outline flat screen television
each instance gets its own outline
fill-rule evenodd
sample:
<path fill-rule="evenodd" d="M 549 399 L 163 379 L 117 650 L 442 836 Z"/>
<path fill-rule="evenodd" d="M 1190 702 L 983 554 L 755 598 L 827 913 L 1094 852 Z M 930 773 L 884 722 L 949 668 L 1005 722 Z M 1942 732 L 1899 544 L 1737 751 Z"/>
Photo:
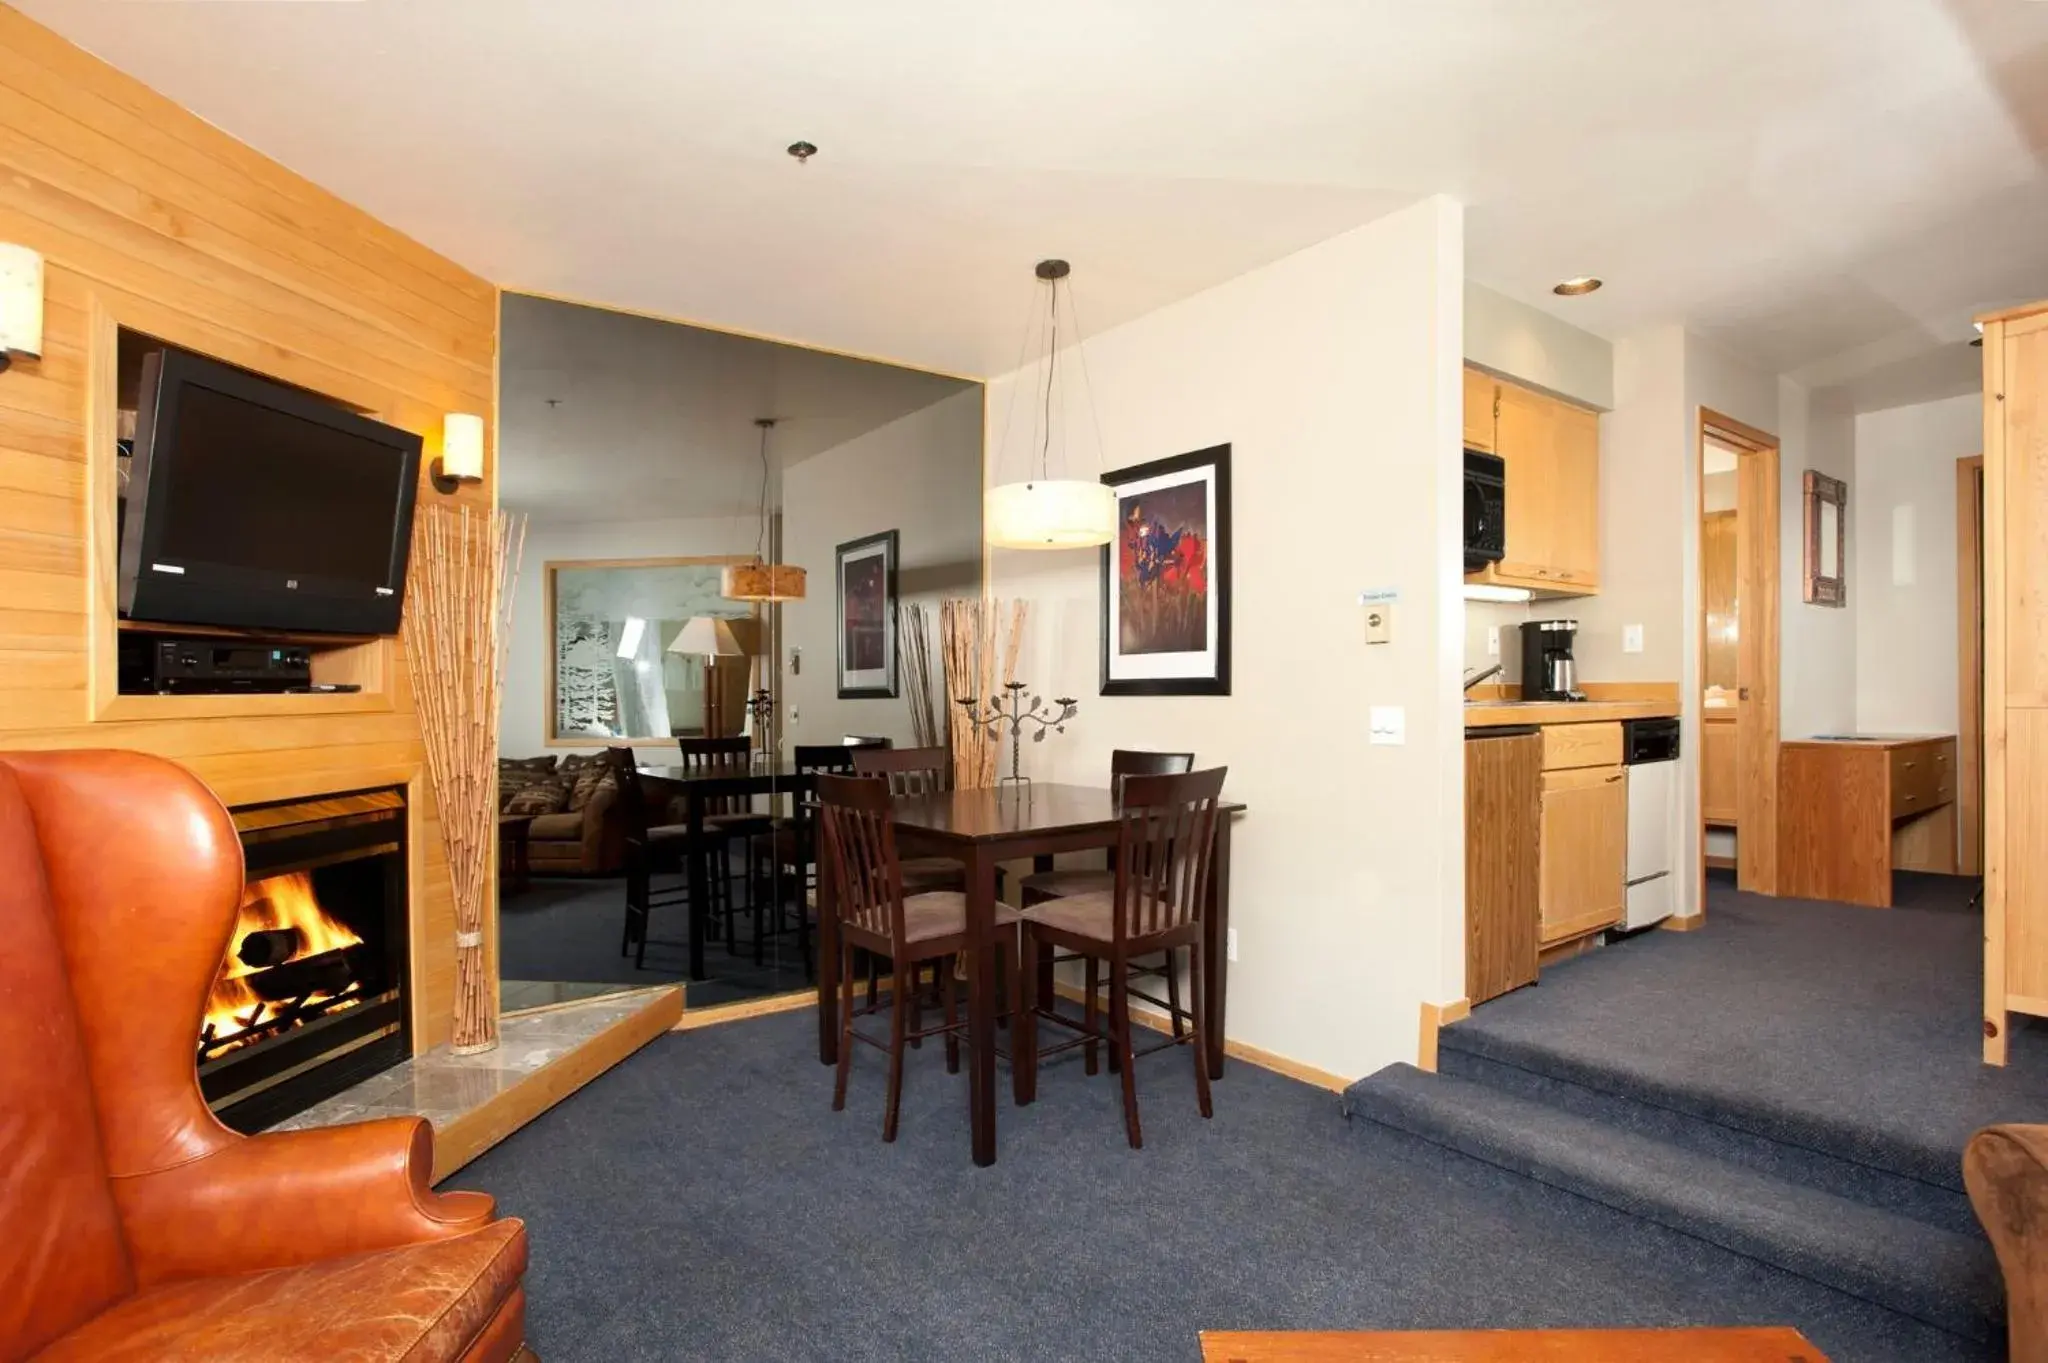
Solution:
<path fill-rule="evenodd" d="M 144 359 L 119 555 L 121 612 L 129 620 L 368 635 L 396 633 L 400 623 L 421 449 L 420 437 L 334 406 L 305 392 L 187 352 L 165 348 Z"/>

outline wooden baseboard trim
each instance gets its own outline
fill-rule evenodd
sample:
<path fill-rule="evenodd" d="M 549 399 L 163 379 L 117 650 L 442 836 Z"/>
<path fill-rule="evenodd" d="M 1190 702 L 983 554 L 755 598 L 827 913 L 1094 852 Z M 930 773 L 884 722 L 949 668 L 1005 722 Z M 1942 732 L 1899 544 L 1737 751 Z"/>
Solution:
<path fill-rule="evenodd" d="M 1333 1073 L 1227 1037 L 1224 1046 L 1226 1056 L 1319 1088 L 1342 1093 L 1353 1081 Z M 1156 1032 L 1171 1033 L 1171 1023 L 1166 1014 L 1145 1005 L 1134 1004 L 1131 1011 L 1133 1021 Z M 1077 1003 L 1085 1003 L 1085 989 L 1064 981 L 1057 981 L 1054 990 L 1061 997 Z"/>
<path fill-rule="evenodd" d="M 1658 925 L 1660 930 L 1676 932 L 1688 932 L 1698 930 L 1706 926 L 1706 915 L 1703 911 L 1689 915 L 1673 915 L 1662 920 Z"/>
<path fill-rule="evenodd" d="M 814 987 L 795 992 L 775 995 L 728 1004 L 693 1009 L 685 1008 L 672 1027 L 676 1031 L 690 1031 L 716 1025 L 799 1010 L 816 1004 L 817 996 Z"/>
<path fill-rule="evenodd" d="M 433 1182 L 438 1183 L 672 1027 L 682 1010 L 682 990 L 669 988 L 654 996 L 645 1006 L 455 1120 L 435 1130 Z"/>
<path fill-rule="evenodd" d="M 1433 1073 L 1437 1071 L 1439 1033 L 1441 1029 L 1470 1015 L 1471 1007 L 1469 1000 L 1462 998 L 1446 1003 L 1433 1003 L 1425 1002 L 1420 1005 L 1420 1022 L 1416 1068 Z"/>

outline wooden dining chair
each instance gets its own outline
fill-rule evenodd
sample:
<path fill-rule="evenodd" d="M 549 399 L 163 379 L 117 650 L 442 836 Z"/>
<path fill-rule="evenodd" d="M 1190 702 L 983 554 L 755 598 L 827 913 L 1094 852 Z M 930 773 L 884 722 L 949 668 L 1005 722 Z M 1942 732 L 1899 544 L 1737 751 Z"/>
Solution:
<path fill-rule="evenodd" d="M 716 871 L 712 879 L 711 911 L 721 920 L 727 954 L 737 954 L 736 916 L 732 893 L 733 877 L 730 851 L 736 844 L 746 849 L 740 880 L 744 888 L 744 908 L 750 919 L 754 965 L 764 961 L 764 907 L 754 882 L 755 840 L 773 834 L 774 824 L 770 814 L 753 811 L 751 796 L 720 796 L 705 800 L 703 824 Z M 685 776 L 747 775 L 752 769 L 752 741 L 744 736 L 679 738 L 679 762 Z"/>
<path fill-rule="evenodd" d="M 794 795 L 791 816 L 778 820 L 770 844 L 773 858 L 771 888 L 777 932 L 783 931 L 780 916 L 784 904 L 781 876 L 790 876 L 799 954 L 802 960 L 807 981 L 815 979 L 809 930 L 818 861 L 817 798 L 814 784 L 811 790 Z M 800 745 L 793 748 L 792 764 L 798 776 L 813 778 L 823 774 L 847 774 L 853 772 L 854 750 L 844 744 Z"/>
<path fill-rule="evenodd" d="M 967 947 L 966 898 L 955 890 L 906 895 L 896 844 L 891 795 L 886 782 L 868 777 L 824 774 L 817 778 L 823 863 L 820 870 L 833 878 L 838 928 L 838 959 L 828 964 L 837 986 L 839 1040 L 832 1110 L 843 1111 L 855 1039 L 888 1052 L 888 1074 L 883 1139 L 892 1142 L 897 1135 L 905 1044 L 927 1036 L 944 1034 L 948 1073 L 958 1072 L 960 1021 L 956 987 L 951 970 L 939 969 L 944 1021 L 936 1027 L 913 1026 L 913 991 L 899 987 L 927 962 L 944 962 Z M 896 985 L 890 992 L 890 1032 L 886 1043 L 855 1029 L 852 987 L 856 949 L 889 960 Z M 998 924 L 1014 924 L 1017 914 L 1000 904 L 996 911 Z"/>
<path fill-rule="evenodd" d="M 952 788 L 952 765 L 949 751 L 942 747 L 904 748 L 862 748 L 853 749 L 853 770 L 858 774 L 884 778 L 892 796 L 917 796 L 944 793 Z M 946 857 L 920 857 L 902 863 L 906 886 L 910 893 L 964 889 L 964 873 L 959 862 Z"/>
<path fill-rule="evenodd" d="M 688 838 L 688 825 L 655 822 L 652 805 L 632 747 L 610 747 L 604 757 L 613 772 L 617 788 L 617 804 L 623 835 L 626 882 L 626 907 L 621 954 L 633 953 L 635 968 L 643 968 L 653 909 L 684 902 L 688 891 L 682 885 L 657 893 L 651 882 L 658 871 L 678 869 Z"/>
<path fill-rule="evenodd" d="M 1041 869 L 1021 880 L 1022 902 L 1027 907 L 1049 898 L 1107 891 L 1113 888 L 1115 855 L 1112 850 L 1105 868 Z M 1181 1004 L 1176 952 L 1170 948 L 1156 957 L 1131 962 L 1130 969 L 1133 979 L 1162 979 L 1167 993 L 1164 999 L 1136 990 L 1131 995 L 1166 1012 L 1175 1036 L 1181 1037 L 1192 1016 Z M 1193 771 L 1195 754 L 1116 749 L 1111 753 L 1111 788 L 1120 794 L 1125 778 L 1138 775 L 1171 775 Z M 1040 967 L 1040 988 L 1049 989 L 1054 966 L 1078 958 L 1070 954 L 1050 953 Z M 1085 957 L 1086 980 L 1084 986 L 1089 997 L 1100 993 L 1099 965 L 1096 957 Z M 1095 1045 L 1086 1046 L 1085 1073 L 1095 1075 L 1098 1067 Z"/>
<path fill-rule="evenodd" d="M 1144 1053 L 1188 1043 L 1193 1056 L 1199 1109 L 1205 1119 L 1213 1115 L 1206 1061 L 1201 1044 L 1205 1018 L 1203 920 L 1213 866 L 1218 806 L 1227 768 L 1174 775 L 1129 776 L 1124 780 L 1118 819 L 1117 853 L 1112 889 L 1048 899 L 1023 911 L 1024 999 L 1017 1042 L 1018 1063 L 1023 1067 L 1023 1097 L 1035 1096 L 1038 1023 L 1044 1019 L 1081 1032 L 1080 1036 L 1044 1052 L 1049 1054 L 1106 1039 L 1119 1062 L 1127 1136 L 1132 1149 L 1142 1147 L 1133 1062 L 1129 967 L 1133 957 L 1186 947 L 1191 956 L 1191 1033 L 1167 1038 Z M 1061 948 L 1108 963 L 1110 1005 L 1107 1029 L 1102 1027 L 1093 992 L 1088 995 L 1084 1017 L 1078 1022 L 1042 998 L 1035 964 L 1046 947 Z"/>

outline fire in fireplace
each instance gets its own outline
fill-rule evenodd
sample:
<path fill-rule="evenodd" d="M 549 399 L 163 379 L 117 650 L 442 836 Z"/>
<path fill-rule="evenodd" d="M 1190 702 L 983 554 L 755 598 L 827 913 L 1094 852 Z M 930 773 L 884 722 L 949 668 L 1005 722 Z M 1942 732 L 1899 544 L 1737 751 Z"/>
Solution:
<path fill-rule="evenodd" d="M 239 808 L 232 812 L 244 844 L 246 887 L 235 927 L 211 990 L 198 1040 L 197 1059 L 202 1091 L 225 1123 L 245 1131 L 268 1126 L 403 1059 L 410 1053 L 407 952 L 406 816 L 403 791 L 388 789 Z"/>

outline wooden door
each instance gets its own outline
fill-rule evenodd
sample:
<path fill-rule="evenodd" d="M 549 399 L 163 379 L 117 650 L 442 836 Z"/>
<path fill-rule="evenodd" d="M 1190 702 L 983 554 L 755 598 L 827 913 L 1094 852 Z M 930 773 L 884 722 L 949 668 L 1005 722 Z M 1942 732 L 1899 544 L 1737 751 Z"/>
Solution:
<path fill-rule="evenodd" d="M 1509 384 L 1500 384 L 1495 451 L 1506 464 L 1505 551 L 1495 569 L 1496 575 L 1526 578 L 1545 578 L 1552 563 L 1557 471 L 1555 454 L 1557 403 Z"/>
<path fill-rule="evenodd" d="M 1599 420 L 1597 414 L 1568 404 L 1554 403 L 1551 418 L 1551 489 L 1550 564 L 1558 581 L 1582 588 L 1595 587 L 1599 580 Z"/>
<path fill-rule="evenodd" d="M 1491 376 L 1469 368 L 1464 370 L 1463 439 L 1466 448 L 1490 453 L 1495 451 L 1495 406 L 1497 383 Z"/>
<path fill-rule="evenodd" d="M 1466 996 L 1473 1005 L 1533 982 L 1537 977 L 1542 777 L 1542 740 L 1535 733 L 1509 737 L 1479 737 L 1466 740 Z"/>
<path fill-rule="evenodd" d="M 1545 944 L 1574 937 L 1620 921 L 1625 916 L 1627 793 L 1625 767 L 1554 770 L 1542 775 L 1541 822 L 1540 939 Z"/>
<path fill-rule="evenodd" d="M 1742 623 L 1737 642 L 1738 714 L 1736 775 L 1740 833 L 1737 842 L 1737 880 L 1739 888 L 1769 895 L 1778 894 L 1779 682 L 1779 450 L 1756 435 L 1753 448 L 1743 449 L 1738 465 L 1737 594 Z"/>

